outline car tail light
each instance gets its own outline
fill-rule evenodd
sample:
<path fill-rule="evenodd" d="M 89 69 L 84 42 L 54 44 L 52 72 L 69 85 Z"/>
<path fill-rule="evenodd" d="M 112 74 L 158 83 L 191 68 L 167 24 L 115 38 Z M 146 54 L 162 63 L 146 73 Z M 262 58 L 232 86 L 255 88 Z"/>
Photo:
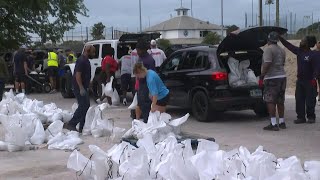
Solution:
<path fill-rule="evenodd" d="M 211 77 L 212 77 L 212 80 L 219 81 L 224 81 L 228 79 L 228 74 L 225 72 L 214 72 Z"/>

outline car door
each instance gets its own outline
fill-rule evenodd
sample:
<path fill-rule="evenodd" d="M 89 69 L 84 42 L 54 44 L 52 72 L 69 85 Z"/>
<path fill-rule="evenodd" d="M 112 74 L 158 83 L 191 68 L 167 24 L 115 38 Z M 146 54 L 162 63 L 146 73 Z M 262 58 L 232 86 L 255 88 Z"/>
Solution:
<path fill-rule="evenodd" d="M 199 59 L 203 57 L 199 51 L 187 51 L 187 52 L 175 54 L 172 57 L 167 63 L 163 71 L 162 70 L 162 75 L 164 78 L 165 83 L 170 90 L 171 95 L 171 99 L 170 104 L 183 107 L 189 107 L 190 103 L 189 98 L 189 93 L 192 87 L 195 83 L 197 77 L 196 75 L 202 68 L 198 68 L 199 64 Z"/>
<path fill-rule="evenodd" d="M 170 91 L 170 96 L 171 94 L 170 100 L 170 104 L 173 105 L 180 106 L 180 104 L 181 103 L 177 102 L 179 98 L 177 95 L 179 91 L 179 88 L 183 86 L 182 82 L 180 80 L 179 82 L 178 73 L 178 66 L 182 64 L 184 52 L 176 52 L 178 53 L 174 53 L 168 60 L 163 63 L 160 69 L 160 76 L 166 86 Z"/>

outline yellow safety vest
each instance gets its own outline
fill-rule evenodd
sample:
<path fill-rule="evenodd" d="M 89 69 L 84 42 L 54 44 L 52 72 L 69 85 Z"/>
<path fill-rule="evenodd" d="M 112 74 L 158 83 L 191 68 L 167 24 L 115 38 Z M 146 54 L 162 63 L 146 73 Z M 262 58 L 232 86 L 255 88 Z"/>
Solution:
<path fill-rule="evenodd" d="M 58 55 L 56 53 L 52 52 L 48 52 L 48 62 L 47 60 L 48 64 L 48 67 L 58 67 Z"/>
<path fill-rule="evenodd" d="M 72 63 L 76 62 L 77 59 L 74 54 L 69 54 L 69 56 L 72 56 L 72 61 L 69 60 L 69 58 L 67 58 L 67 63 Z"/>

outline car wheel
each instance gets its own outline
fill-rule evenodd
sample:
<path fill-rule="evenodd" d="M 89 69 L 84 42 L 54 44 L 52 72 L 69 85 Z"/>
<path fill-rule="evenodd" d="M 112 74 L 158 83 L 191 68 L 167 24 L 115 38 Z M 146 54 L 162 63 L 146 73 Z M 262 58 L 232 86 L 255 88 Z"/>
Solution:
<path fill-rule="evenodd" d="M 70 70 L 67 70 L 65 74 L 61 78 L 60 85 L 60 89 L 61 95 L 65 98 L 74 98 L 74 95 L 72 89 L 72 75 Z"/>
<path fill-rule="evenodd" d="M 260 104 L 256 104 L 254 108 L 254 112 L 255 112 L 257 116 L 262 117 L 268 117 L 269 115 L 266 103 L 258 103 Z"/>
<path fill-rule="evenodd" d="M 210 121 L 209 114 L 210 116 L 210 107 L 208 98 L 205 93 L 201 91 L 197 91 L 193 96 L 192 101 L 192 111 L 193 115 L 198 121 L 202 122 L 206 122 Z"/>
<path fill-rule="evenodd" d="M 49 83 L 45 83 L 43 87 L 43 90 L 45 93 L 49 93 L 52 89 L 50 84 Z"/>

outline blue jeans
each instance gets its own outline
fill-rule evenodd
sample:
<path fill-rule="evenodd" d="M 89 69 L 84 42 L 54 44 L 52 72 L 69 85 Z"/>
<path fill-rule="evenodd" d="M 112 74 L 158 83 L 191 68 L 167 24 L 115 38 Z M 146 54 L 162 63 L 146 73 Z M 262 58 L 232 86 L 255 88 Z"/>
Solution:
<path fill-rule="evenodd" d="M 78 103 L 78 107 L 73 116 L 73 117 L 69 123 L 69 125 L 76 127 L 77 124 L 80 123 L 79 129 L 81 132 L 85 123 L 85 117 L 88 110 L 90 106 L 90 101 L 88 91 L 87 92 L 85 96 L 81 96 L 80 93 L 81 92 L 77 89 L 74 89 L 74 94 L 76 98 Z"/>

